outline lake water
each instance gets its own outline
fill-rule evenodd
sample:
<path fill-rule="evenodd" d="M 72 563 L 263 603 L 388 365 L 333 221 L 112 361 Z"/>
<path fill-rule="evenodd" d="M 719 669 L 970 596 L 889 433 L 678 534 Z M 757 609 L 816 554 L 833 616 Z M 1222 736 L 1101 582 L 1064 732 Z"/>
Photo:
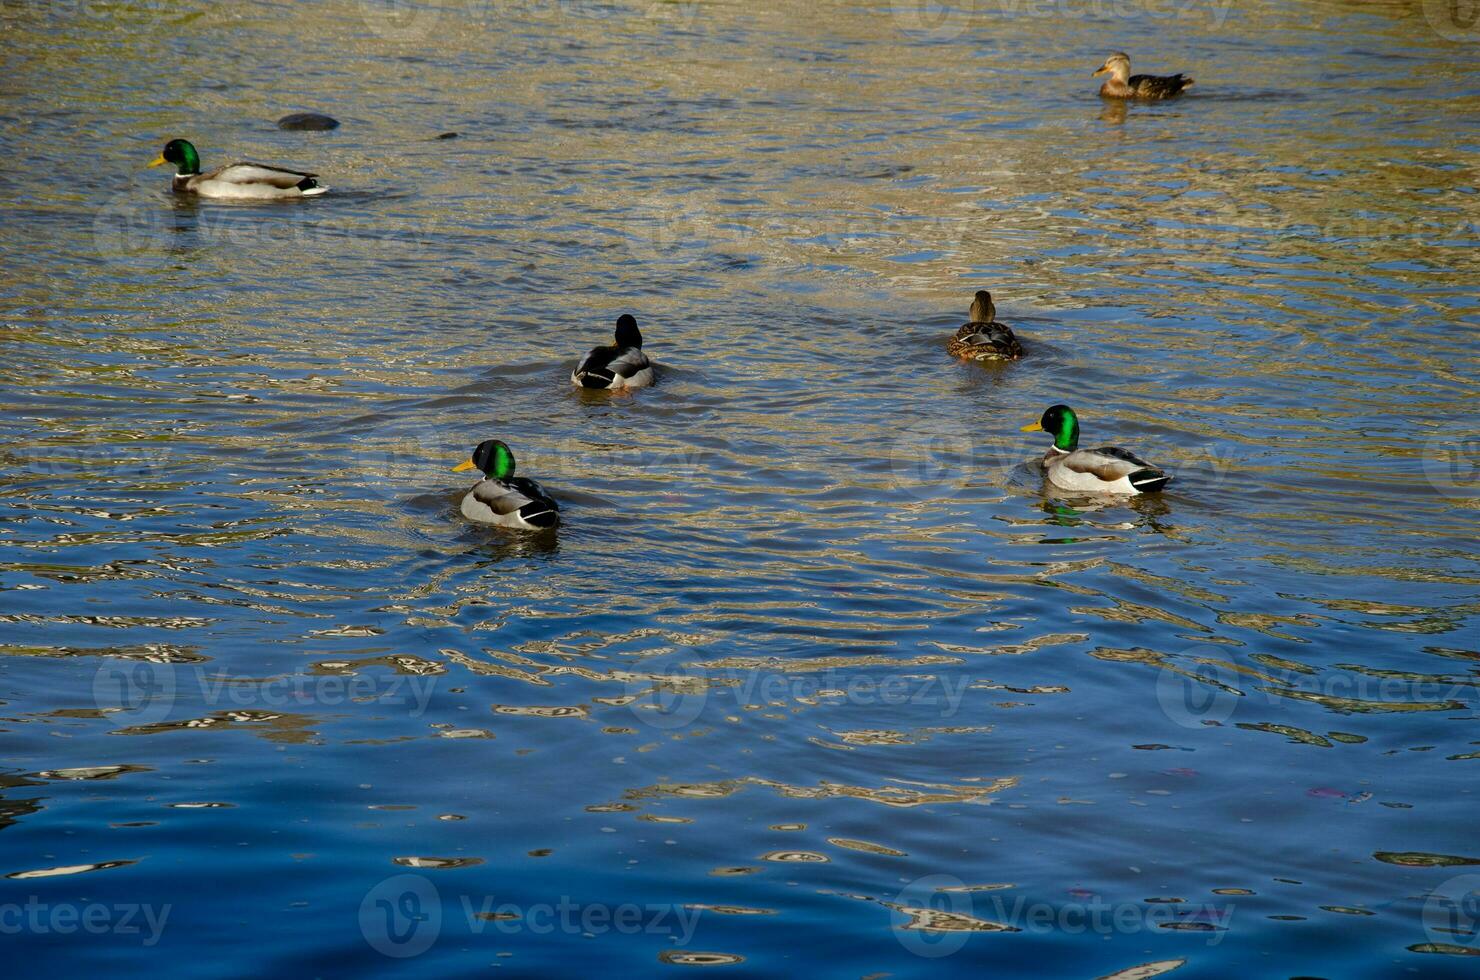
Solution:
<path fill-rule="evenodd" d="M 804 3 L 498 2 L 181 5 L 122 1 L 0 5 L 7 50 L 0 88 L 0 343 L 0 928 L 13 969 L 95 975 L 650 974 L 712 964 L 723 975 L 913 976 L 937 969 L 1094 978 L 1141 966 L 1177 977 L 1471 975 L 1480 949 L 1478 444 L 1475 438 L 1480 30 L 1441 0 L 1424 3 Z M 1060 400 L 1079 410 L 1086 444 L 1125 444 L 1177 475 L 1160 496 L 1098 504 L 1047 492 L 1032 465 L 1047 443 L 1018 429 Z M 170 137 L 194 140 L 207 167 L 241 158 L 316 171 L 332 192 L 309 202 L 238 207 L 174 199 L 149 160 Z M 561 502 L 566 523 L 552 537 L 469 526 L 456 512 L 471 446 L 497 436 Z M 656 387 L 623 397 L 572 389 L 568 369 L 628 311 L 662 372 Z M 977 288 L 990 288 L 1028 353 L 1006 367 L 958 364 L 943 349 Z M 1089 73 L 1118 48 L 1142 71 L 1192 73 L 1198 85 L 1173 104 L 1103 105 Z M 275 119 L 306 108 L 343 120 L 329 133 L 280 132 Z"/>

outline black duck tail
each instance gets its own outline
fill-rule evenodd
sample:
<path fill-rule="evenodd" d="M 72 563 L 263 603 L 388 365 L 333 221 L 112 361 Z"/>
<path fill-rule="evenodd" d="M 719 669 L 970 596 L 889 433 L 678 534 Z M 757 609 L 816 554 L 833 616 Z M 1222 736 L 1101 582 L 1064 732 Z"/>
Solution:
<path fill-rule="evenodd" d="M 556 527 L 559 522 L 559 512 L 548 504 L 538 504 L 528 505 L 520 511 L 520 515 L 523 520 L 532 526 L 543 529 Z"/>
<path fill-rule="evenodd" d="M 1150 493 L 1162 490 L 1171 480 L 1170 476 L 1156 469 L 1146 468 L 1130 473 L 1127 480 L 1141 493 Z"/>

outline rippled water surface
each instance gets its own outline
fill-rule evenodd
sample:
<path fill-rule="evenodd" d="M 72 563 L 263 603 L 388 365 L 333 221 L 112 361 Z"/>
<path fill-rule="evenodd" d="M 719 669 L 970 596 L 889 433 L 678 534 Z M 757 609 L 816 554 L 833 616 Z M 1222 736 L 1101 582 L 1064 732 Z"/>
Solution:
<path fill-rule="evenodd" d="M 932 969 L 1095 977 L 1143 965 L 1181 977 L 1466 975 L 1480 949 L 1477 492 L 1477 39 L 1432 3 L 1199 5 L 543 2 L 160 4 L 1 4 L 0 198 L 0 924 L 12 965 L 130 975 L 171 962 L 186 976 L 513 972 L 917 975 Z M 1045 493 L 1027 424 L 1057 400 L 1078 408 L 1087 442 L 1129 445 L 1177 474 L 1167 493 L 1127 504 Z M 207 165 L 247 158 L 317 171 L 333 191 L 307 203 L 237 206 L 175 200 L 148 161 L 171 136 L 194 140 Z M 566 522 L 555 535 L 518 536 L 466 524 L 453 465 L 495 436 L 560 500 Z M 661 374 L 655 388 L 620 397 L 571 389 L 567 371 L 623 311 L 637 315 Z M 955 364 L 943 350 L 976 288 L 990 288 L 1028 353 L 1006 367 Z M 1188 97 L 1154 106 L 1102 105 L 1088 73 L 1120 47 L 1144 70 L 1195 74 Z M 342 119 L 333 133 L 280 132 L 273 120 L 306 108 Z"/>

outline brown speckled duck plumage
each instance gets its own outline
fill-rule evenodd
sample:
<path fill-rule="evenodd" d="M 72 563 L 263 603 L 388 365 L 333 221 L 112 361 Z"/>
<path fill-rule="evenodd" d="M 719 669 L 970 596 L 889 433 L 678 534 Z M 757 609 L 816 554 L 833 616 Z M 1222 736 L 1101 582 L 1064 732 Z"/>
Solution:
<path fill-rule="evenodd" d="M 1125 53 L 1117 52 L 1110 55 L 1099 69 L 1094 72 L 1094 77 L 1107 72 L 1112 76 L 1102 84 L 1099 93 L 1102 97 L 1155 100 L 1166 99 L 1177 95 L 1194 83 L 1194 79 L 1180 73 L 1169 76 L 1141 75 L 1130 75 L 1130 59 Z"/>
<path fill-rule="evenodd" d="M 975 295 L 970 311 L 970 321 L 960 327 L 952 339 L 948 342 L 947 349 L 952 356 L 978 361 L 997 360 L 1015 360 L 1022 356 L 1022 346 L 1007 325 L 995 321 L 995 308 L 989 292 L 980 289 Z"/>

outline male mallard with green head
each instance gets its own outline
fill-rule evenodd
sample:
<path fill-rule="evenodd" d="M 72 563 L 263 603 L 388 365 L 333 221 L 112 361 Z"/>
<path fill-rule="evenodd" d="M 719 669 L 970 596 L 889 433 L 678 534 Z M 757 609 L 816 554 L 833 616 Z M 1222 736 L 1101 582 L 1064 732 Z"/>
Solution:
<path fill-rule="evenodd" d="M 995 321 L 995 308 L 990 293 L 985 290 L 978 290 L 975 295 L 969 314 L 970 320 L 959 329 L 947 345 L 948 353 L 953 356 L 977 361 L 998 360 L 1015 360 L 1022 356 L 1023 351 L 1021 345 L 1008 325 Z"/>
<path fill-rule="evenodd" d="M 556 527 L 559 522 L 559 507 L 534 480 L 514 476 L 516 463 L 512 449 L 500 440 L 485 440 L 475 448 L 470 459 L 453 468 L 456 473 L 476 469 L 484 473 L 484 479 L 477 483 L 463 498 L 460 509 L 464 517 L 476 522 L 526 530 L 543 530 Z"/>
<path fill-rule="evenodd" d="M 196 194 L 203 197 L 223 199 L 256 200 L 299 198 L 320 195 L 328 189 L 316 181 L 317 174 L 297 172 L 259 164 L 240 162 L 226 165 L 201 174 L 198 152 L 190 142 L 182 139 L 172 139 L 148 166 L 152 167 L 172 163 L 177 168 L 171 186 L 175 192 Z"/>
<path fill-rule="evenodd" d="M 1157 100 L 1175 96 L 1194 83 L 1193 79 L 1180 73 L 1170 76 L 1130 75 L 1130 58 L 1123 51 L 1111 54 L 1100 68 L 1095 71 L 1092 77 L 1108 72 L 1111 76 L 1101 86 L 1099 94 L 1103 97 Z"/>
<path fill-rule="evenodd" d="M 1058 404 L 1046 410 L 1039 421 L 1022 427 L 1022 431 L 1044 431 L 1054 435 L 1054 442 L 1043 459 L 1043 467 L 1050 483 L 1062 489 L 1092 493 L 1139 494 L 1160 491 L 1171 480 L 1170 476 L 1129 451 L 1116 447 L 1078 449 L 1079 427 L 1075 412 L 1066 405 Z"/>

